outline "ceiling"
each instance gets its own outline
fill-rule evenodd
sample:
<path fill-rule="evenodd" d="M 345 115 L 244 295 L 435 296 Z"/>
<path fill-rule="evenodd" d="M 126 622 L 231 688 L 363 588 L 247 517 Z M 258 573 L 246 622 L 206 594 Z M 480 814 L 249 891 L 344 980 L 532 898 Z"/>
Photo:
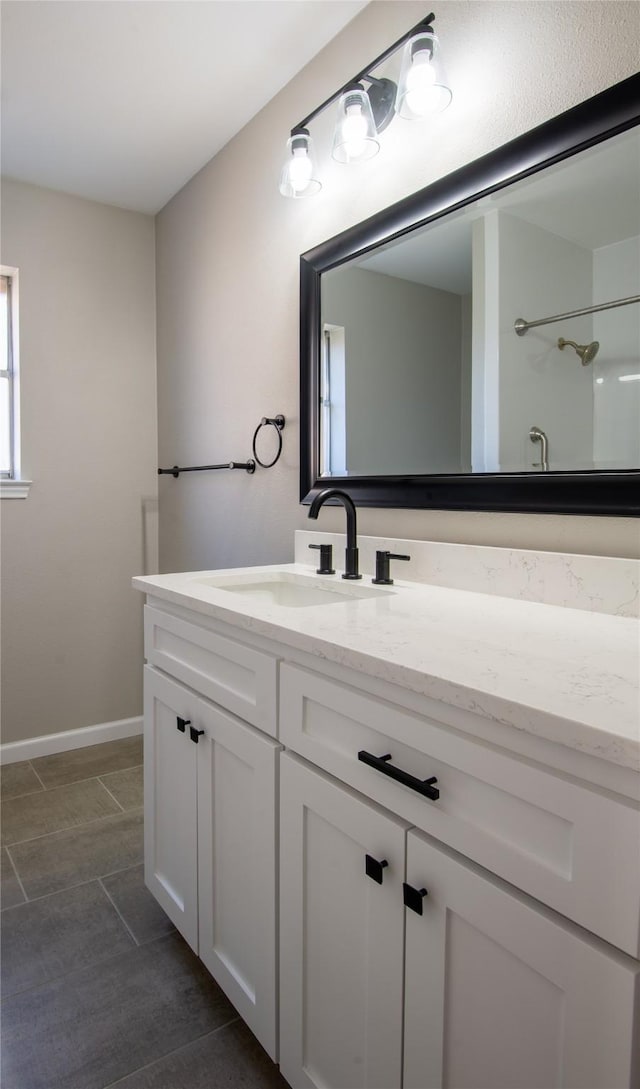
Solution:
<path fill-rule="evenodd" d="M 2 76 L 2 172 L 11 177 L 145 213 L 155 213 L 207 162 L 367 4 L 365 0 L 121 0 L 3 0 L 0 7 Z"/>
<path fill-rule="evenodd" d="M 640 132 L 635 128 L 622 133 L 503 188 L 400 238 L 357 261 L 358 267 L 463 295 L 472 292 L 472 221 L 494 209 L 498 209 L 588 250 L 594 251 L 637 236 L 639 231 L 638 212 L 638 164 L 640 160 Z"/>

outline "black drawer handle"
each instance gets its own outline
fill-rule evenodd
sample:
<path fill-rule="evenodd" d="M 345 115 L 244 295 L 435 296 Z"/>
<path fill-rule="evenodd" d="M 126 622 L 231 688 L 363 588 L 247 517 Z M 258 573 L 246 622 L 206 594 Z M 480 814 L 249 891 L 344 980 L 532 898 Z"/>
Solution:
<path fill-rule="evenodd" d="M 434 777 L 422 780 L 390 764 L 391 754 L 377 757 L 362 749 L 358 754 L 358 760 L 366 764 L 419 793 L 431 800 L 437 800 L 441 793 L 434 785 L 438 778 Z"/>
<path fill-rule="evenodd" d="M 198 730 L 191 726 L 190 727 L 190 737 L 192 742 L 198 744 L 199 740 L 199 736 L 205 734 L 203 729 Z"/>
<path fill-rule="evenodd" d="M 184 719 L 180 717 L 177 717 L 176 724 L 177 728 L 180 732 L 185 733 L 186 727 L 188 725 L 190 725 L 190 720 Z"/>

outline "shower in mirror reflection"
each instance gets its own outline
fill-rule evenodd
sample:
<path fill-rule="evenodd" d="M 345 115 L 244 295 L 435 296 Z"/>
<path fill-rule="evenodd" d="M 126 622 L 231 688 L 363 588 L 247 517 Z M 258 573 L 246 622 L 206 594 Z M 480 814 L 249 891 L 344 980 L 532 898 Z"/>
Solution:
<path fill-rule="evenodd" d="M 574 341 L 559 337 L 557 343 L 559 350 L 564 350 L 565 346 L 569 346 L 573 347 L 580 359 L 583 366 L 589 365 L 595 358 L 599 350 L 600 345 L 598 341 L 593 341 L 585 345 L 578 344 Z"/>

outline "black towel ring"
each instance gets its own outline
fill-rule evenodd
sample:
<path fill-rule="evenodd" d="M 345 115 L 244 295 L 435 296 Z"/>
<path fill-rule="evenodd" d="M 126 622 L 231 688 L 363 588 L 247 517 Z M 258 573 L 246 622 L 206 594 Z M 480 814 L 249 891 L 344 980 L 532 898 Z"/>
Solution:
<path fill-rule="evenodd" d="M 263 417 L 254 432 L 252 444 L 253 454 L 256 462 L 261 466 L 265 468 L 269 468 L 275 465 L 281 455 L 283 443 L 282 438 L 282 432 L 285 426 L 285 417 L 281 413 L 272 418 Z M 278 438 L 278 447 L 276 455 L 271 462 L 266 463 L 262 461 L 258 455 L 256 448 L 256 442 L 259 431 L 266 425 L 270 425 L 275 428 Z"/>

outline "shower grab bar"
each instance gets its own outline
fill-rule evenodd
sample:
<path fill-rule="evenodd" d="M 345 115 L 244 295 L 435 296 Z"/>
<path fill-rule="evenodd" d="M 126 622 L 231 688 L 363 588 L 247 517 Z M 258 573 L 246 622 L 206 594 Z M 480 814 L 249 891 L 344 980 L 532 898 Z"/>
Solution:
<path fill-rule="evenodd" d="M 587 307 L 569 312 L 532 321 L 527 321 L 522 318 L 518 318 L 514 323 L 514 327 L 515 331 L 518 336 L 523 336 L 529 328 L 552 323 L 605 310 L 640 302 L 640 295 L 635 295 L 630 297 L 599 304 L 595 304 Z"/>
<path fill-rule="evenodd" d="M 196 471 L 227 469 L 231 470 L 238 469 L 244 469 L 247 473 L 251 474 L 255 472 L 256 464 L 252 458 L 245 462 L 235 462 L 233 461 L 225 463 L 187 467 L 174 466 L 169 469 L 157 469 L 158 475 L 167 474 L 177 478 L 180 473 Z"/>

